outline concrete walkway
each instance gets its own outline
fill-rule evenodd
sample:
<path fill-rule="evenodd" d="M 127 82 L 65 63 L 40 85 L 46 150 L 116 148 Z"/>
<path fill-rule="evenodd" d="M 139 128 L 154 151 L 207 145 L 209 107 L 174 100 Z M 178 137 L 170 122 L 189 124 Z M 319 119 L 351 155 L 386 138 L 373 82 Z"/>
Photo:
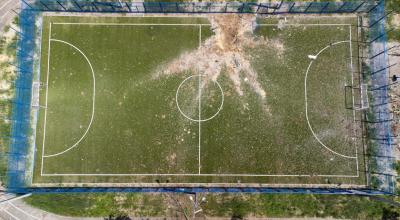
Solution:
<path fill-rule="evenodd" d="M 0 205 L 0 218 L 6 220 L 104 220 L 104 218 L 88 218 L 66 217 L 57 215 L 32 207 L 21 200 L 10 202 Z"/>

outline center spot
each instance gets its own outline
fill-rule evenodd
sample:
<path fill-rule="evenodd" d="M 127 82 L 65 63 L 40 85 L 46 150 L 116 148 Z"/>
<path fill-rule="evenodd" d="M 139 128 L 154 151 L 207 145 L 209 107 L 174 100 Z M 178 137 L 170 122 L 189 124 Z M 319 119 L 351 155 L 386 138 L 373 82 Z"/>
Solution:
<path fill-rule="evenodd" d="M 221 85 L 216 81 L 210 80 L 204 75 L 192 75 L 183 80 L 178 87 L 176 93 L 176 101 L 177 107 L 180 113 L 186 118 L 192 121 L 198 122 L 202 122 L 210 120 L 217 116 L 221 110 L 223 106 L 224 100 L 224 94 Z"/>

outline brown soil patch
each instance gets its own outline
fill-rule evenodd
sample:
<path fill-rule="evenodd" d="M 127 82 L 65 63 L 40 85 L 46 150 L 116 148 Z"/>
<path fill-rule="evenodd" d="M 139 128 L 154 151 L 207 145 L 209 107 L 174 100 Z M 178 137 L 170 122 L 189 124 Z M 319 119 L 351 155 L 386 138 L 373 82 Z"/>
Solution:
<path fill-rule="evenodd" d="M 243 96 L 242 83 L 248 83 L 256 94 L 258 94 L 264 101 L 267 93 L 258 81 L 258 75 L 250 63 L 251 57 L 244 50 L 267 45 L 276 47 L 279 51 L 283 51 L 283 46 L 281 42 L 276 41 L 272 42 L 260 37 L 255 37 L 253 32 L 256 25 L 256 15 L 247 15 L 229 14 L 227 15 L 208 15 L 214 35 L 209 38 L 196 50 L 187 52 L 163 66 L 157 73 L 156 78 L 165 75 L 179 74 L 187 71 L 191 71 L 195 74 L 202 74 L 206 80 L 202 80 L 202 87 L 206 87 L 210 80 L 215 81 L 221 74 L 226 73 L 232 82 L 238 95 Z"/>
<path fill-rule="evenodd" d="M 400 118 L 400 87 L 399 85 L 395 85 L 389 90 L 389 94 L 391 101 L 391 109 L 393 113 L 395 118 Z M 397 62 L 397 65 L 393 66 L 389 69 L 389 76 L 391 77 L 396 74 L 399 78 L 400 68 L 400 48 L 393 48 L 389 53 L 389 65 L 396 64 Z M 392 129 L 395 136 L 399 136 L 400 134 L 400 123 L 396 122 L 395 121 L 392 125 Z M 399 161 L 400 159 L 400 143 L 397 143 L 395 151 L 395 156 Z M 395 46 L 400 44 L 399 42 L 389 42 L 388 44 L 388 48 Z"/>
<path fill-rule="evenodd" d="M 396 27 L 400 27 L 400 14 L 397 14 L 393 15 L 393 16 L 391 20 L 391 24 Z"/>

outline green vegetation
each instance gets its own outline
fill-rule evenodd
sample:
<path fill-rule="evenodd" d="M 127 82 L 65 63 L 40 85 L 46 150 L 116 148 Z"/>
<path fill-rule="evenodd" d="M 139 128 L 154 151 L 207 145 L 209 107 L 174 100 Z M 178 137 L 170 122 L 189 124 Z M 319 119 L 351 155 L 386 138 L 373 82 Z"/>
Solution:
<path fill-rule="evenodd" d="M 393 29 L 392 31 L 388 33 L 388 36 L 389 40 L 400 41 L 400 24 L 395 25 L 393 19 L 396 14 L 398 16 L 400 12 L 400 1 L 398 0 L 387 0 L 385 1 L 386 11 L 388 12 L 392 12 L 389 16 L 387 20 L 388 29 Z"/>
<path fill-rule="evenodd" d="M 113 214 L 114 216 L 128 214 L 133 214 L 137 216 L 166 216 L 166 207 L 162 196 L 158 195 L 138 194 L 140 193 L 132 194 L 118 194 L 106 193 L 104 194 L 42 194 L 34 195 L 25 199 L 27 203 L 44 210 L 54 213 L 67 216 L 92 217 L 94 216 L 99 217 L 106 217 Z"/>
<path fill-rule="evenodd" d="M 268 44 L 246 49 L 246 54 L 258 75 L 258 82 L 267 95 L 264 101 L 247 80 L 247 75 L 243 72 L 238 79 L 242 84 L 243 95 L 238 95 L 236 85 L 225 69 L 217 79 L 224 93 L 223 109 L 214 119 L 201 123 L 201 139 L 198 133 L 199 123 L 188 120 L 181 115 L 176 106 L 175 95 L 181 81 L 194 74 L 190 71 L 164 76 L 157 75 L 164 65 L 184 52 L 195 50 L 199 44 L 199 32 L 203 41 L 212 35 L 206 18 L 141 18 L 45 17 L 43 27 L 41 80 L 44 84 L 48 81 L 48 87 L 41 90 L 40 105 L 48 107 L 40 111 L 36 142 L 37 150 L 34 183 L 71 183 L 177 182 L 307 183 L 363 184 L 364 179 L 362 173 L 357 178 L 319 177 L 315 175 L 357 175 L 355 158 L 347 158 L 340 155 L 354 156 L 356 148 L 361 151 L 361 145 L 352 140 L 353 129 L 360 125 L 353 122 L 352 111 L 345 109 L 344 85 L 351 84 L 349 36 L 356 37 L 356 29 L 346 25 L 356 22 L 355 18 L 289 19 L 287 23 L 344 23 L 336 26 L 289 26 L 279 29 L 276 25 L 258 27 L 255 37 L 268 39 Z M 198 92 L 196 78 L 192 78 L 183 88 L 178 98 L 183 111 L 195 119 L 199 116 L 197 98 Z M 222 99 L 219 89 L 212 83 L 201 92 L 201 119 L 209 118 L 217 111 Z M 308 55 L 317 53 L 326 46 L 339 41 L 343 41 L 326 49 L 311 66 L 307 80 L 308 118 L 317 136 L 337 154 L 328 151 L 313 136 L 306 122 L 304 92 L 305 73 L 310 62 Z M 279 174 L 312 175 L 314 177 L 220 176 L 196 176 L 198 169 L 199 139 L 201 147 L 201 174 Z M 68 174 L 152 174 L 156 173 L 179 174 L 193 174 L 193 176 L 139 176 L 96 177 L 92 175 L 72 177 Z M 198 26 L 126 25 L 122 23 L 178 23 L 203 24 L 201 33 Z M 46 125 L 44 155 L 55 155 L 44 158 L 43 174 L 66 174 L 60 177 L 40 175 L 43 145 L 44 125 Z M 59 22 L 119 23 L 119 25 L 60 24 Z M 86 55 L 94 70 L 94 76 L 86 58 L 68 42 L 77 47 Z M 95 101 L 93 122 L 91 122 L 93 97 Z M 50 55 L 49 75 L 47 79 L 47 60 Z M 357 164 L 362 167 L 362 153 Z M 52 40 L 49 54 L 49 33 Z"/>
<path fill-rule="evenodd" d="M 383 209 L 391 209 L 389 206 L 381 202 L 371 200 L 365 197 L 330 195 L 278 195 L 263 194 L 259 195 L 243 196 L 222 195 L 209 197 L 205 209 L 207 214 L 213 216 L 257 216 L 280 217 L 331 217 L 338 218 L 361 219 L 379 219 L 383 214 Z"/>
<path fill-rule="evenodd" d="M 248 216 L 259 217 L 328 217 L 352 219 L 389 219 L 383 216 L 396 215 L 396 208 L 377 200 L 373 200 L 366 197 L 349 196 L 329 195 L 279 195 L 257 194 L 211 194 L 206 196 L 207 202 L 202 205 L 203 213 L 199 214 L 211 217 L 244 217 Z M 145 217 L 151 216 L 170 217 L 179 214 L 174 204 L 169 204 L 163 195 L 159 194 L 61 194 L 35 195 L 28 197 L 25 201 L 34 206 L 53 213 L 70 216 L 105 217 L 111 215 L 117 216 L 127 214 L 131 216 Z"/>
<path fill-rule="evenodd" d="M 8 63 L 14 61 L 16 53 L 17 36 L 12 33 L 14 32 L 10 30 L 9 26 L 5 26 L 0 35 L 0 83 L 2 84 L 2 88 L 0 88 L 0 115 L 4 116 L 0 119 L 0 133 L 4 134 L 0 138 L 0 152 L 8 152 L 8 149 L 10 141 L 8 137 L 11 132 L 11 122 L 7 119 L 11 118 L 12 109 L 12 105 L 11 101 L 13 97 L 14 92 L 14 88 L 11 83 L 15 80 L 15 69 Z M 7 157 L 3 156 L 0 160 L 0 181 L 3 186 L 6 183 L 7 179 L 6 175 L 8 162 Z M 18 24 L 18 18 L 13 19 L 13 24 Z"/>

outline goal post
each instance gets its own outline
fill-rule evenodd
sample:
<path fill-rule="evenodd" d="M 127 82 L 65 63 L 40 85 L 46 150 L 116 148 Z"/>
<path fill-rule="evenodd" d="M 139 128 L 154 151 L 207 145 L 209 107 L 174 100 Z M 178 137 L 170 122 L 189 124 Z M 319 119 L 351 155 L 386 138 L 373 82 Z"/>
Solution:
<path fill-rule="evenodd" d="M 346 86 L 345 87 L 345 105 L 346 109 L 356 110 L 357 111 L 364 110 L 369 108 L 368 88 L 368 84 L 361 84 L 360 87 Z"/>

